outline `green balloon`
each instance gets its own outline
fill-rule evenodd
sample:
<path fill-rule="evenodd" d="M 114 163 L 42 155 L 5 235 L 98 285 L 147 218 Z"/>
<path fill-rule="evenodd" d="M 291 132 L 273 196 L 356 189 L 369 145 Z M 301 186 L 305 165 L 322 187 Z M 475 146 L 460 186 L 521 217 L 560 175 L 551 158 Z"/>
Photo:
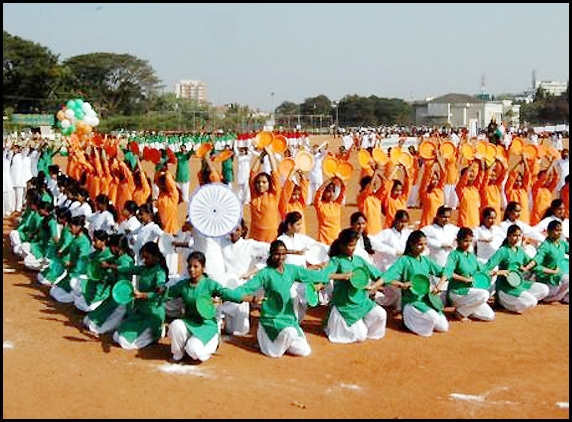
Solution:
<path fill-rule="evenodd" d="M 80 109 L 75 109 L 74 111 L 75 117 L 79 120 L 83 120 L 85 116 L 85 113 Z"/>
<path fill-rule="evenodd" d="M 74 110 L 76 106 L 76 104 L 75 100 L 71 99 L 73 100 L 68 100 L 66 104 L 67 108 Z"/>

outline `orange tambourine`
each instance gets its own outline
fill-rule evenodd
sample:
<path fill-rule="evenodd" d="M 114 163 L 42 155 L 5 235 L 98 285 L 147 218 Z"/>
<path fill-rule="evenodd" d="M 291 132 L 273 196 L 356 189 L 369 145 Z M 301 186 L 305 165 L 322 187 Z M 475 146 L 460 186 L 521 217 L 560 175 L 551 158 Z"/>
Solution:
<path fill-rule="evenodd" d="M 311 170 L 314 166 L 314 158 L 312 154 L 308 152 L 303 150 L 299 150 L 295 157 L 295 163 L 297 168 L 303 171 L 307 172 Z"/>
<path fill-rule="evenodd" d="M 402 164 L 406 169 L 410 169 L 413 165 L 414 159 L 413 157 L 410 153 L 406 152 L 401 152 L 400 154 L 398 163 Z"/>
<path fill-rule="evenodd" d="M 488 144 L 486 148 L 485 157 L 486 158 L 487 158 L 494 161 L 496 159 L 497 155 L 497 150 L 496 145 L 492 144 Z"/>
<path fill-rule="evenodd" d="M 522 153 L 527 159 L 532 160 L 537 158 L 538 154 L 538 150 L 536 146 L 532 144 L 525 144 L 522 149 Z"/>
<path fill-rule="evenodd" d="M 516 155 L 520 155 L 524 147 L 524 143 L 522 139 L 520 137 L 516 137 L 512 139 L 509 149 L 509 151 L 515 154 Z"/>
<path fill-rule="evenodd" d="M 561 157 L 561 153 L 555 148 L 551 146 L 550 146 L 546 148 L 548 156 L 553 158 L 556 159 L 560 159 Z"/>
<path fill-rule="evenodd" d="M 439 150 L 443 158 L 447 159 L 455 157 L 456 152 L 456 148 L 454 144 L 450 141 L 446 141 L 440 144 Z"/>
<path fill-rule="evenodd" d="M 337 158 L 333 156 L 326 156 L 323 161 L 322 164 L 322 169 L 324 173 L 327 177 L 331 177 L 335 175 L 338 170 L 339 166 L 339 162 Z"/>
<path fill-rule="evenodd" d="M 506 161 L 507 156 L 507 152 L 504 146 L 502 145 L 496 145 L 496 149 L 497 157 L 501 159 L 505 159 Z"/>
<path fill-rule="evenodd" d="M 232 156 L 233 152 L 230 150 L 223 150 L 217 154 L 211 159 L 216 162 L 221 162 L 226 160 Z"/>
<path fill-rule="evenodd" d="M 204 143 L 200 145 L 196 152 L 196 156 L 199 158 L 203 158 L 208 152 L 212 150 L 213 146 L 211 143 Z"/>
<path fill-rule="evenodd" d="M 420 143 L 419 148 L 419 155 L 424 159 L 428 160 L 434 158 L 434 156 L 435 146 L 433 142 L 426 140 L 425 140 Z"/>
<path fill-rule="evenodd" d="M 255 140 L 255 147 L 258 149 L 262 149 L 267 146 L 271 145 L 273 140 L 273 136 L 272 132 L 266 131 L 261 131 L 256 135 Z"/>
<path fill-rule="evenodd" d="M 486 154 L 488 142 L 482 141 L 478 141 L 476 145 L 476 152 L 477 158 L 481 157 L 481 158 L 486 156 Z"/>
<path fill-rule="evenodd" d="M 471 161 L 475 158 L 475 152 L 473 148 L 470 144 L 467 143 L 462 145 L 460 149 L 461 153 L 466 160 Z"/>
<path fill-rule="evenodd" d="M 396 164 L 398 164 L 400 162 L 400 158 L 402 154 L 402 151 L 400 147 L 392 147 L 390 151 L 390 159 Z"/>
<path fill-rule="evenodd" d="M 352 164 L 346 161 L 340 161 L 339 164 L 338 168 L 335 174 L 337 176 L 344 181 L 346 181 L 350 179 L 353 173 L 354 169 Z"/>
<path fill-rule="evenodd" d="M 277 153 L 282 153 L 286 150 L 288 146 L 288 142 L 287 138 L 283 135 L 273 135 L 271 143 L 272 150 Z"/>
<path fill-rule="evenodd" d="M 371 155 L 370 154 L 367 150 L 363 149 L 362 149 L 358 151 L 357 156 L 358 162 L 361 168 L 370 168 L 370 163 L 372 159 Z"/>
<path fill-rule="evenodd" d="M 282 177 L 286 178 L 287 177 L 288 177 L 293 167 L 294 168 L 296 164 L 294 160 L 290 157 L 286 157 L 278 163 L 278 171 Z"/>
<path fill-rule="evenodd" d="M 389 158 L 385 152 L 384 150 L 379 147 L 374 147 L 372 151 L 372 156 L 375 161 L 379 164 L 383 165 L 386 164 L 389 159 Z"/>

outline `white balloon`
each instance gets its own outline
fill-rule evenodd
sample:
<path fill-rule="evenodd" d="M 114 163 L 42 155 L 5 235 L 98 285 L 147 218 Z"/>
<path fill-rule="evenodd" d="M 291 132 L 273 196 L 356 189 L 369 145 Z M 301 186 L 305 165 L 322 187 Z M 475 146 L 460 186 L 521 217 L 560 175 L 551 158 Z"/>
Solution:
<path fill-rule="evenodd" d="M 96 126 L 100 123 L 98 122 L 100 122 L 98 117 L 94 117 L 93 120 L 94 118 L 93 122 L 94 122 L 91 126 L 95 127 Z"/>
<path fill-rule="evenodd" d="M 76 116 L 75 115 L 74 110 L 68 108 L 68 109 L 65 110 L 64 115 L 69 119 L 71 119 Z"/>
<path fill-rule="evenodd" d="M 89 102 L 84 102 L 82 105 L 82 110 L 87 114 L 90 110 L 94 110 Z"/>
<path fill-rule="evenodd" d="M 69 119 L 63 119 L 60 124 L 63 129 L 65 129 L 71 126 L 71 123 Z"/>
<path fill-rule="evenodd" d="M 95 110 L 91 109 L 89 110 L 85 113 L 87 117 L 88 116 L 94 116 L 94 117 L 98 115 L 96 114 Z"/>

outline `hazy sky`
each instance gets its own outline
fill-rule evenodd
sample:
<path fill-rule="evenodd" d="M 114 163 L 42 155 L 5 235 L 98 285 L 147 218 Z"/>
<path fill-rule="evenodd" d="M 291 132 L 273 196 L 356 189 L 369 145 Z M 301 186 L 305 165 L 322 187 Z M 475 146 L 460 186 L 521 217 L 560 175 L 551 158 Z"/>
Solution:
<path fill-rule="evenodd" d="M 130 54 L 149 63 L 168 91 L 173 91 L 175 83 L 184 78 L 206 81 L 209 99 L 214 104 L 237 103 L 268 111 L 287 100 L 298 104 L 308 98 L 323 94 L 332 100 L 338 100 L 346 95 L 375 96 L 387 98 L 420 99 L 452 93 L 475 94 L 480 92 L 484 74 L 486 91 L 493 94 L 521 92 L 530 88 L 534 70 L 538 80 L 569 81 L 569 3 L 502 4 L 484 3 L 447 4 L 353 3 L 331 4 L 275 3 L 259 4 L 245 3 L 187 4 L 165 3 L 143 4 L 71 3 L 3 3 L 3 29 L 11 34 L 44 45 L 63 60 L 76 55 L 98 52 Z"/>

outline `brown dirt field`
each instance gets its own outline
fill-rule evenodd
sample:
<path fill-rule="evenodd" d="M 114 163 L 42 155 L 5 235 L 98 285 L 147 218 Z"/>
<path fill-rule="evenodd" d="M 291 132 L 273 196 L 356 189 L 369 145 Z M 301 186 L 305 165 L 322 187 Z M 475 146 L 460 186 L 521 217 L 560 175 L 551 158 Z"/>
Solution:
<path fill-rule="evenodd" d="M 566 304 L 540 305 L 529 313 L 517 315 L 497 310 L 495 321 L 489 323 L 452 321 L 449 333 L 437 333 L 429 338 L 422 338 L 402 329 L 399 321 L 390 319 L 386 336 L 380 340 L 348 345 L 331 344 L 321 331 L 320 324 L 325 309 L 310 309 L 302 325 L 314 353 L 306 358 L 289 356 L 273 359 L 262 355 L 256 348 L 255 330 L 258 314 L 253 310 L 251 336 L 232 339 L 225 337 L 215 355 L 207 362 L 197 365 L 188 360 L 182 365 L 169 365 L 170 351 L 168 339 L 138 351 L 127 351 L 116 346 L 108 335 L 98 338 L 81 327 L 83 315 L 72 305 L 59 304 L 48 296 L 48 287 L 37 284 L 34 272 L 26 271 L 9 249 L 8 233 L 13 226 L 13 220 L 4 219 L 3 243 L 3 414 L 4 418 L 289 418 L 293 419 L 310 418 L 497 418 L 501 419 L 544 418 L 569 419 L 569 308 Z M 352 180 L 343 222 L 355 211 L 356 180 Z M 315 212 L 309 208 L 307 215 L 310 236 L 316 233 Z M 185 373 L 171 373 L 164 370 L 178 368 Z M 412 222 L 417 219 L 419 210 L 412 210 Z M 198 160 L 193 159 L 192 168 L 196 172 Z M 187 210 L 181 205 L 181 222 Z"/>

